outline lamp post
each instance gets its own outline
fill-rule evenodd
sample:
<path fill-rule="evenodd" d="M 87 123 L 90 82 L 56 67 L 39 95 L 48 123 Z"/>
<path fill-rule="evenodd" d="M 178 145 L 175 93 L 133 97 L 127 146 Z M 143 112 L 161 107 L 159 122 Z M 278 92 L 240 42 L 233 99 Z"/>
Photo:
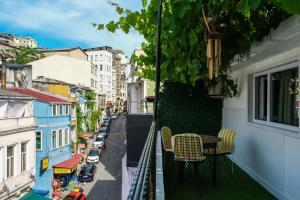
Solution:
<path fill-rule="evenodd" d="M 158 7 L 158 11 L 157 26 L 156 45 L 156 70 L 155 89 L 155 105 L 154 120 L 156 123 L 156 127 L 157 125 L 158 114 L 159 98 L 160 78 L 160 73 L 161 55 L 161 37 L 160 39 L 161 33 L 161 24 L 162 6 L 162 0 L 159 0 Z"/>

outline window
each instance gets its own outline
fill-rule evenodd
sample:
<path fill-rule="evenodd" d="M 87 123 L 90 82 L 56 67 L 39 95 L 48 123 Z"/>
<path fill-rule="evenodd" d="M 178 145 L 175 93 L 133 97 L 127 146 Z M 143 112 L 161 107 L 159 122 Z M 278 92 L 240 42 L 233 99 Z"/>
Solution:
<path fill-rule="evenodd" d="M 65 114 L 63 112 L 63 105 L 59 105 L 59 111 L 60 115 L 61 115 Z"/>
<path fill-rule="evenodd" d="M 63 131 L 61 128 L 59 131 L 58 145 L 60 148 L 63 144 Z"/>
<path fill-rule="evenodd" d="M 100 65 L 100 71 L 104 70 L 103 69 L 103 65 L 101 63 Z"/>
<path fill-rule="evenodd" d="M 93 59 L 93 55 L 91 55 L 90 58 L 91 62 Z"/>
<path fill-rule="evenodd" d="M 36 150 L 42 150 L 42 132 L 40 131 L 36 131 Z"/>
<path fill-rule="evenodd" d="M 104 55 L 100 54 L 100 59 L 98 60 L 102 61 L 103 60 L 103 56 Z"/>
<path fill-rule="evenodd" d="M 101 83 L 103 80 L 103 75 L 101 75 L 99 76 Z"/>
<path fill-rule="evenodd" d="M 94 87 L 94 81 L 95 80 L 91 79 L 91 87 Z"/>
<path fill-rule="evenodd" d="M 56 105 L 52 105 L 52 115 L 55 116 L 57 115 Z"/>
<path fill-rule="evenodd" d="M 271 74 L 271 96 L 270 98 L 271 108 L 270 118 L 271 122 L 274 122 L 294 126 L 299 126 L 298 111 L 297 106 L 298 108 L 298 95 L 299 91 L 298 86 L 298 68 L 292 68 L 284 71 L 276 72 Z"/>
<path fill-rule="evenodd" d="M 65 130 L 65 145 L 68 145 L 69 143 L 69 130 L 67 127 Z"/>
<path fill-rule="evenodd" d="M 98 66 L 96 64 L 95 69 L 95 74 L 97 77 Z"/>
<path fill-rule="evenodd" d="M 295 64 L 291 64 L 288 66 L 284 66 L 279 68 L 270 70 L 262 74 L 258 75 L 254 75 L 254 117 L 255 120 L 265 121 L 265 123 L 276 126 L 285 127 L 283 128 L 292 127 L 299 127 L 299 120 L 298 116 L 299 106 L 299 94 L 298 75 L 299 71 Z"/>
<path fill-rule="evenodd" d="M 267 119 L 267 95 L 268 79 L 267 75 L 263 75 L 255 78 L 255 89 L 256 87 L 255 94 L 255 119 L 263 120 L 266 121 Z"/>
<path fill-rule="evenodd" d="M 21 172 L 26 170 L 26 155 L 27 147 L 27 143 L 22 143 L 21 146 Z"/>
<path fill-rule="evenodd" d="M 97 88 L 97 81 L 95 81 L 95 88 Z"/>
<path fill-rule="evenodd" d="M 94 67 L 95 66 L 91 65 L 91 73 L 94 74 Z"/>
<path fill-rule="evenodd" d="M 10 146 L 8 147 L 7 148 L 7 178 L 14 176 L 14 146 Z"/>
<path fill-rule="evenodd" d="M 69 105 L 65 105 L 66 107 L 66 115 L 69 115 L 70 113 L 70 109 Z"/>
<path fill-rule="evenodd" d="M 98 55 L 95 55 L 95 61 L 98 61 Z"/>
<path fill-rule="evenodd" d="M 52 149 L 56 149 L 57 145 L 57 140 L 56 131 L 52 131 Z"/>

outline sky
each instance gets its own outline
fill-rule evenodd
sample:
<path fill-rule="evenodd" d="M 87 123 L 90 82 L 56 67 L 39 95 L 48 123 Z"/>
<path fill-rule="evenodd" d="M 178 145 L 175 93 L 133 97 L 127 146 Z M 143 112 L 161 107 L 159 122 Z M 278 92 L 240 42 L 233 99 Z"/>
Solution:
<path fill-rule="evenodd" d="M 52 48 L 79 47 L 84 48 L 100 46 L 110 46 L 114 48 L 123 50 L 127 56 L 130 56 L 135 48 L 139 48 L 143 38 L 136 31 L 132 30 L 127 34 L 120 31 L 113 33 L 106 31 L 98 31 L 91 23 L 106 23 L 112 20 L 118 19 L 118 14 L 116 14 L 114 7 L 108 4 L 108 0 L 0 0 L 0 32 L 4 32 L 14 34 L 18 36 L 29 36 L 37 40 L 39 46 L 47 48 Z M 123 7 L 134 10 L 139 10 L 142 6 L 140 0 L 114 0 L 112 1 L 118 3 Z"/>

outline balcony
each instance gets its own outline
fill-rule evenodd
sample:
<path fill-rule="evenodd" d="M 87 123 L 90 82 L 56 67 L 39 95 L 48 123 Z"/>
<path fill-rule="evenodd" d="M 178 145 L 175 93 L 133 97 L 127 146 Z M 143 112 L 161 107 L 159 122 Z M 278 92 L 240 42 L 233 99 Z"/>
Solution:
<path fill-rule="evenodd" d="M 28 117 L 16 118 L 8 118 L 0 119 L 0 131 L 5 131 L 9 130 L 25 128 L 35 126 L 35 118 L 32 116 Z"/>
<path fill-rule="evenodd" d="M 233 174 L 228 173 L 228 168 L 222 167 L 217 168 L 217 182 L 215 186 L 212 182 L 211 168 L 204 163 L 199 164 L 199 172 L 195 174 L 194 165 L 189 164 L 185 164 L 184 177 L 182 182 L 179 182 L 178 173 L 178 165 L 174 162 L 172 157 L 166 160 L 164 151 L 162 147 L 161 135 L 160 131 L 155 131 L 155 124 L 153 121 L 149 133 L 142 152 L 137 167 L 137 171 L 133 180 L 128 197 L 129 200 L 146 199 L 157 199 L 161 200 L 166 199 L 174 200 L 189 199 L 206 199 L 210 200 L 231 199 L 256 199 L 271 200 L 276 198 L 241 169 L 237 165 L 233 164 Z M 232 161 L 228 158 L 225 159 L 221 166 L 231 166 Z M 164 165 L 163 163 L 168 163 Z"/>

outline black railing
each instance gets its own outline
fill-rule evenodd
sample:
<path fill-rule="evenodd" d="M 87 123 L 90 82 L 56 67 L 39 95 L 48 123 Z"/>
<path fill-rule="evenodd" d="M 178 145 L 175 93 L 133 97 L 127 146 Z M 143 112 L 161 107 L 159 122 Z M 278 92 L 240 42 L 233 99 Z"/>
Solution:
<path fill-rule="evenodd" d="M 153 122 L 150 129 L 145 145 L 138 164 L 137 171 L 133 180 L 128 197 L 128 200 L 154 199 L 155 177 L 155 143 L 155 123 Z"/>

